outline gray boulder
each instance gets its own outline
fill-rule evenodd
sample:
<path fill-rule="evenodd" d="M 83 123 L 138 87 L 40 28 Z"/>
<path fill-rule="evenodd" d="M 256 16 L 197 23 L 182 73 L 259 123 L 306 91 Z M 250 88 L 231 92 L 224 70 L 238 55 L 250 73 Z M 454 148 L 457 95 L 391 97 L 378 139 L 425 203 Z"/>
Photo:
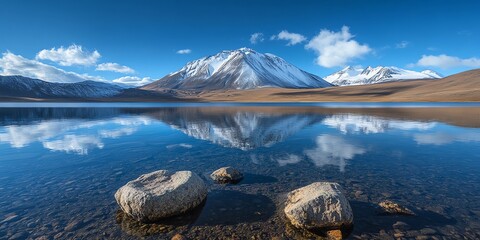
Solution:
<path fill-rule="evenodd" d="M 177 215 L 184 213 L 196 207 L 203 202 L 207 195 L 207 187 L 201 178 L 195 173 L 188 171 L 181 171 L 175 172 L 164 170 L 160 170 L 151 173 L 145 174 L 121 187 L 115 194 L 115 198 L 121 209 L 127 214 L 138 221 L 145 222 L 152 222 L 160 219 Z"/>
<path fill-rule="evenodd" d="M 214 181 L 221 183 L 236 183 L 240 181 L 243 177 L 243 174 L 239 171 L 238 170 L 231 167 L 223 167 L 213 172 L 210 176 Z"/>
<path fill-rule="evenodd" d="M 353 214 L 349 203 L 343 193 L 342 187 L 338 183 L 324 182 L 316 182 L 306 186 L 295 190 L 289 193 L 284 211 L 291 224 L 296 227 L 309 230 L 324 229 L 333 229 L 337 228 L 348 227 L 353 224 Z"/>

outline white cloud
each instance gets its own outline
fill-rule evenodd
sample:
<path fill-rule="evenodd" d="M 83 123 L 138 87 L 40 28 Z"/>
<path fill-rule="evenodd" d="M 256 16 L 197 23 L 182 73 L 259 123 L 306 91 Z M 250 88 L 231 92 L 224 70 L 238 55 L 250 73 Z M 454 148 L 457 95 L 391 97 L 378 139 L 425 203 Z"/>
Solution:
<path fill-rule="evenodd" d="M 443 69 L 459 67 L 471 67 L 473 68 L 480 67 L 480 59 L 475 57 L 463 59 L 458 57 L 445 55 L 446 54 L 443 54 L 439 55 L 422 55 L 421 59 L 415 64 L 411 64 L 414 65 L 425 67 L 438 67 Z"/>
<path fill-rule="evenodd" d="M 259 33 L 260 32 L 256 33 L 253 33 L 250 38 L 250 43 L 252 44 L 256 44 L 260 42 L 263 42 L 264 40 L 264 38 L 263 33 Z"/>
<path fill-rule="evenodd" d="M 117 83 L 125 84 L 135 86 L 142 86 L 150 83 L 154 81 L 154 80 L 149 77 L 144 77 L 144 78 L 133 76 L 125 76 L 113 80 L 112 82 Z"/>
<path fill-rule="evenodd" d="M 85 66 L 94 65 L 101 56 L 98 51 L 89 52 L 83 50 L 82 46 L 77 45 L 73 44 L 67 48 L 61 47 L 57 49 L 55 48 L 49 49 L 51 50 L 44 49 L 37 53 L 36 59 L 44 60 L 48 60 L 59 63 L 62 66 L 83 65 Z"/>
<path fill-rule="evenodd" d="M 8 52 L 4 53 L 0 59 L 0 73 L 3 75 L 21 75 L 27 77 L 39 79 L 50 82 L 63 82 L 68 83 L 79 82 L 87 80 L 100 81 L 105 82 L 106 80 L 104 78 L 96 76 L 90 76 L 86 74 L 80 74 L 73 72 L 68 72 L 66 71 L 47 64 L 45 64 L 35 60 L 31 60 L 15 54 Z"/>
<path fill-rule="evenodd" d="M 96 148 L 102 149 L 104 146 L 100 139 L 94 136 L 86 135 L 65 135 L 63 139 L 43 142 L 44 147 L 53 151 L 63 151 L 67 153 L 74 153 L 82 155 L 88 154 L 89 149 Z"/>
<path fill-rule="evenodd" d="M 111 71 L 121 73 L 134 73 L 134 71 L 132 68 L 115 63 L 107 62 L 109 63 L 104 63 L 97 65 L 96 70 L 99 71 Z"/>
<path fill-rule="evenodd" d="M 290 46 L 295 45 L 302 42 L 306 40 L 306 36 L 305 38 L 303 35 L 296 33 L 291 33 L 285 30 L 283 30 L 278 35 L 274 35 L 269 39 L 274 40 L 284 40 L 288 41 L 287 46 Z"/>
<path fill-rule="evenodd" d="M 180 49 L 182 50 L 178 50 L 177 53 L 178 54 L 189 54 L 193 51 L 190 49 Z"/>
<path fill-rule="evenodd" d="M 354 159 L 355 155 L 363 154 L 367 151 L 365 149 L 355 146 L 351 144 L 341 137 L 325 134 L 317 137 L 316 142 L 317 145 L 316 148 L 304 151 L 307 157 L 311 159 L 314 164 L 318 167 L 322 167 L 326 165 L 331 165 L 338 166 L 340 171 L 344 172 L 347 164 L 346 160 Z"/>
<path fill-rule="evenodd" d="M 305 47 L 308 49 L 314 50 L 318 56 L 316 60 L 318 65 L 329 68 L 332 67 L 343 66 L 353 59 L 361 57 L 371 51 L 370 47 L 365 44 L 360 44 L 356 41 L 351 39 L 355 36 L 349 32 L 349 27 L 343 26 L 340 32 L 335 32 L 325 29 L 320 31 L 320 33 L 312 39 L 309 42 Z"/>
<path fill-rule="evenodd" d="M 28 59 L 18 55 L 6 51 L 0 59 L 0 75 L 18 75 L 43 80 L 49 82 L 56 82 L 71 83 L 84 81 L 88 80 L 104 82 L 111 82 L 100 76 L 92 76 L 85 74 L 81 74 L 73 72 L 69 72 L 47 64 L 34 60 Z M 125 84 L 135 86 L 141 86 L 149 83 L 153 81 L 153 79 L 146 77 L 142 78 L 134 76 L 125 76 L 113 80 L 112 82 Z"/>
<path fill-rule="evenodd" d="M 400 48 L 402 49 L 407 47 L 410 43 L 407 41 L 401 41 L 401 42 L 396 44 L 396 48 Z"/>

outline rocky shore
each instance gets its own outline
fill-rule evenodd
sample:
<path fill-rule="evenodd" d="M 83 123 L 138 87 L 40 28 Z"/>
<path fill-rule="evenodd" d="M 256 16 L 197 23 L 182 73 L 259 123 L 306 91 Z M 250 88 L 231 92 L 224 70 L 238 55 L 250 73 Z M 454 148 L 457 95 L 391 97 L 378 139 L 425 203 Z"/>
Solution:
<path fill-rule="evenodd" d="M 151 173 L 145 174 L 121 187 L 115 194 L 115 198 L 125 216 L 120 213 L 117 217 L 122 225 L 135 225 L 142 226 L 152 233 L 168 229 L 175 230 L 171 228 L 161 227 L 156 228 L 155 224 L 149 226 L 148 223 L 153 223 L 180 215 L 185 215 L 200 205 L 205 200 L 208 191 L 204 182 L 197 174 L 189 171 L 183 171 L 173 172 L 165 170 L 159 170 Z M 341 186 L 337 183 L 329 182 L 315 182 L 311 184 L 292 191 L 288 194 L 285 204 L 284 213 L 286 217 L 286 224 L 290 224 L 295 228 L 306 230 L 314 236 L 327 236 L 334 239 L 341 239 L 348 236 L 348 229 L 353 228 L 353 212 Z M 213 172 L 210 176 L 212 180 L 218 183 L 237 183 L 244 177 L 241 172 L 231 167 L 223 167 Z M 177 234 L 171 239 L 186 239 L 183 235 Z M 190 219 L 187 215 L 187 219 L 195 220 L 195 216 Z"/>
<path fill-rule="evenodd" d="M 187 239 L 206 239 L 216 236 L 220 239 L 324 239 L 339 232 L 331 232 L 327 235 L 293 226 L 287 218 L 284 211 L 288 193 L 308 185 L 315 181 L 332 181 L 341 185 L 352 209 L 354 216 L 354 227 L 348 239 L 478 239 L 480 212 L 463 200 L 474 199 L 474 193 L 458 186 L 455 190 L 461 198 L 442 197 L 445 203 L 439 203 L 435 201 L 439 193 L 421 184 L 433 182 L 431 178 L 388 179 L 386 173 L 378 171 L 350 171 L 347 176 L 339 175 L 336 169 L 317 169 L 308 172 L 309 166 L 301 166 L 278 168 L 269 167 L 257 168 L 251 163 L 236 164 L 230 161 L 225 164 L 241 169 L 250 169 L 243 173 L 244 179 L 236 184 L 218 184 L 210 178 L 210 174 L 221 165 L 213 168 L 209 162 L 198 162 L 194 165 L 185 163 L 179 167 L 177 163 L 159 162 L 155 159 L 142 159 L 135 163 L 145 165 L 134 169 L 130 164 L 103 170 L 112 174 L 87 175 L 85 173 L 108 167 L 103 165 L 91 165 L 79 167 L 53 178 L 46 173 L 37 177 L 35 181 L 21 189 L 42 189 L 48 193 L 49 200 L 36 202 L 49 202 L 49 206 L 39 205 L 40 212 L 34 209 L 26 210 L 17 206 L 22 206 L 23 201 L 34 201 L 36 197 L 20 193 L 15 200 L 8 196 L 0 200 L 3 206 L 7 206 L 0 225 L 0 233 L 7 239 L 93 239 L 97 238 L 118 239 L 170 239 L 178 234 Z M 113 196 L 117 188 L 145 173 L 155 171 L 159 167 L 178 170 L 187 169 L 197 172 L 208 188 L 208 199 L 189 212 L 151 223 L 141 223 L 120 210 Z M 385 214 L 378 203 L 389 200 L 414 212 L 414 216 L 400 214 Z M 5 179 L 1 179 L 9 184 L 13 179 Z M 17 185 L 6 185 L 6 189 L 12 188 Z M 472 189 L 476 186 L 465 183 Z"/>

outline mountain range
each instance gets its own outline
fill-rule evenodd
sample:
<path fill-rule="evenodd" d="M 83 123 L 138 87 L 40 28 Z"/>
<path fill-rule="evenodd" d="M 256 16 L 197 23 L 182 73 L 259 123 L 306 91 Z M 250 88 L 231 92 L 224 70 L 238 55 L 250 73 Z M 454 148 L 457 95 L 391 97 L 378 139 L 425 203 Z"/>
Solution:
<path fill-rule="evenodd" d="M 57 101 L 54 99 L 63 99 L 69 101 L 89 100 L 94 101 L 351 101 L 355 100 L 368 101 L 476 101 L 480 97 L 476 92 L 480 87 L 480 70 L 473 70 L 444 78 L 439 74 L 431 70 L 417 72 L 396 67 L 369 67 L 365 68 L 347 67 L 322 79 L 322 78 L 298 68 L 279 57 L 268 53 L 263 54 L 247 48 L 242 48 L 235 50 L 225 51 L 187 63 L 183 68 L 147 85 L 135 88 L 95 81 L 86 81 L 74 83 L 53 83 L 21 76 L 0 76 L 0 100 L 5 101 Z"/>
<path fill-rule="evenodd" d="M 43 81 L 38 79 L 34 79 L 21 76 L 0 76 L 0 96 L 5 97 L 16 97 L 39 98 L 91 98 L 110 97 L 121 93 L 124 89 L 124 87 L 108 83 L 93 81 L 86 81 L 74 83 L 55 83 Z"/>
<path fill-rule="evenodd" d="M 358 68 L 349 66 L 339 71 L 334 73 L 324 78 L 325 80 L 334 85 L 340 86 L 355 85 L 362 85 L 379 83 L 403 80 L 434 79 L 443 78 L 440 74 L 432 70 L 426 70 L 419 72 L 408 70 L 403 69 L 396 67 L 389 67 L 379 66 L 374 68 L 370 66 L 366 68 Z"/>
<path fill-rule="evenodd" d="M 187 63 L 183 68 L 164 77 L 159 80 L 145 86 L 141 89 L 151 90 L 166 89 L 199 90 L 240 89 L 250 89 L 270 87 L 293 88 L 315 88 L 330 87 L 332 85 L 316 75 L 306 72 L 298 68 L 279 57 L 269 53 L 263 54 L 248 48 L 240 48 L 240 49 L 229 51 L 223 51 L 215 55 L 206 57 Z"/>

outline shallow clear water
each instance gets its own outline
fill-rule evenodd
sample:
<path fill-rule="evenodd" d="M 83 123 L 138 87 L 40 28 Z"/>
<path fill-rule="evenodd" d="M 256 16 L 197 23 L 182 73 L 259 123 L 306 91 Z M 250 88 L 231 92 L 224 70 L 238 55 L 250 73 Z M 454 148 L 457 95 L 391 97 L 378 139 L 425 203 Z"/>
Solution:
<path fill-rule="evenodd" d="M 134 238 L 138 237 L 169 238 L 178 232 L 190 238 L 240 238 L 268 239 L 276 237 L 299 239 L 312 236 L 286 225 L 282 212 L 285 194 L 294 189 L 318 181 L 335 181 L 343 186 L 354 211 L 354 228 L 349 238 L 381 238 L 399 233 L 392 225 L 399 221 L 407 223 L 409 227 L 401 232 L 405 237 L 428 236 L 475 239 L 480 237 L 480 106 L 473 104 L 426 104 L 422 105 L 380 104 L 349 105 L 345 104 L 286 104 L 241 105 L 229 104 L 137 104 L 132 108 L 125 104 L 74 104 L 58 109 L 59 104 L 21 105 L 3 104 L 0 110 L 0 238 L 36 238 L 42 236 L 49 238 Z M 190 214 L 155 224 L 141 224 L 134 222 L 119 211 L 113 195 L 118 188 L 140 175 L 160 169 L 194 171 L 204 178 L 209 188 L 208 198 L 203 206 Z M 237 185 L 216 185 L 207 176 L 213 171 L 224 166 L 232 166 L 244 172 L 245 179 Z M 376 203 L 386 199 L 391 199 L 413 210 L 417 216 L 386 216 L 378 214 Z"/>

